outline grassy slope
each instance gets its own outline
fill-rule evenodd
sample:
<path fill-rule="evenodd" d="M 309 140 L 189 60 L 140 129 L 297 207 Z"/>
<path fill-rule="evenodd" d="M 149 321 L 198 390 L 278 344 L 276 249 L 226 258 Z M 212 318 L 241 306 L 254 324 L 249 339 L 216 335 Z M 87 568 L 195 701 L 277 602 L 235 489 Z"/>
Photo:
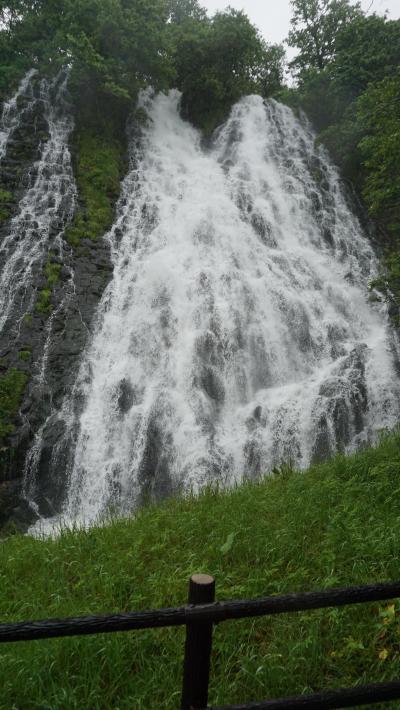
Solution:
<path fill-rule="evenodd" d="M 186 598 L 187 579 L 194 571 L 206 571 L 216 575 L 218 598 L 252 597 L 273 593 L 316 589 L 400 578 L 400 435 L 383 440 L 380 446 L 347 459 L 340 457 L 302 473 L 283 473 L 257 485 L 247 485 L 227 493 L 206 492 L 198 498 L 167 502 L 163 507 L 144 509 L 135 520 L 120 521 L 88 532 L 64 533 L 55 541 L 41 541 L 15 536 L 0 544 L 0 618 L 5 621 L 128 610 L 181 604 Z M 215 631 L 210 702 L 214 704 L 254 700 L 400 676 L 400 607 L 398 603 L 365 605 L 339 610 L 327 610 L 221 624 Z M 178 707 L 184 630 L 169 629 L 92 637 L 33 642 L 0 647 L 0 708 L 63 710 L 73 708 L 170 709 Z M 234 534 L 233 545 L 225 544 Z"/>

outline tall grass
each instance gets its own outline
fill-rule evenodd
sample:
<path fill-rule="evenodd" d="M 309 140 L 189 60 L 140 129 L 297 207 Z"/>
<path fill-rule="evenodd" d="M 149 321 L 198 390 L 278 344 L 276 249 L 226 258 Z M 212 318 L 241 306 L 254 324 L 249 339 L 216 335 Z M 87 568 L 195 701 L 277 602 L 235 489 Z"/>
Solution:
<path fill-rule="evenodd" d="M 87 531 L 63 532 L 58 539 L 42 541 L 16 535 L 0 543 L 0 618 L 2 622 L 181 605 L 186 600 L 188 576 L 199 570 L 216 575 L 218 599 L 239 598 L 400 579 L 400 433 L 383 439 L 378 446 L 345 459 L 342 455 L 302 473 L 284 472 L 257 484 L 248 483 L 228 492 L 206 491 L 201 495 L 141 510 L 135 519 L 125 520 Z M 319 689 L 400 678 L 400 604 L 393 602 L 229 622 L 215 628 L 210 703 L 223 704 L 315 691 Z M 38 708 L 42 710 L 97 709 L 171 710 L 179 706 L 184 629 L 168 629 L 0 645 L 0 708 L 21 710 Z M 400 707 L 398 702 L 381 707 Z"/>

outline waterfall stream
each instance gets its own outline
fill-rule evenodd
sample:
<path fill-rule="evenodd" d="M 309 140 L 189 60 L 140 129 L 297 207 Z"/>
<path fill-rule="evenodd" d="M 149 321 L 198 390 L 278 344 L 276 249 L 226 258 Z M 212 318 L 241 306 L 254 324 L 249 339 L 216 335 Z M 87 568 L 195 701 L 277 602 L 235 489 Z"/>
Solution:
<path fill-rule="evenodd" d="M 283 105 L 253 95 L 240 101 L 208 147 L 203 146 L 199 133 L 179 116 L 179 92 L 173 91 L 166 96 L 145 92 L 140 101 L 150 117 L 140 139 L 132 139 L 131 168 L 123 184 L 115 224 L 109 234 L 115 273 L 98 308 L 92 339 L 83 357 L 75 386 L 58 416 L 67 431 L 53 451 L 52 465 L 55 471 L 69 450 L 68 492 L 62 513 L 63 520 L 90 523 L 110 508 L 124 514 L 146 495 L 160 497 L 176 490 L 198 490 L 206 484 L 218 481 L 223 485 L 258 476 L 287 461 L 300 468 L 337 450 L 348 451 L 373 440 L 380 428 L 394 426 L 399 417 L 399 380 L 394 357 L 395 348 L 384 305 L 369 303 L 367 284 L 377 267 L 374 253 L 345 197 L 337 171 L 322 148 L 316 148 L 312 130 Z M 63 177 L 53 188 L 55 200 L 62 199 Z M 64 121 L 62 130 L 66 136 L 71 127 Z M 9 292 L 2 283 L 2 297 Z"/>
<path fill-rule="evenodd" d="M 8 142 L 14 131 L 18 126 L 21 119 L 21 111 L 19 105 L 19 101 L 21 97 L 29 98 L 27 99 L 33 102 L 32 79 L 37 73 L 35 69 L 31 69 L 21 81 L 19 86 L 14 96 L 3 104 L 2 113 L 0 119 L 0 160 L 4 157 L 7 147 Z"/>
<path fill-rule="evenodd" d="M 62 256 L 64 245 L 61 235 L 66 225 L 74 213 L 76 196 L 76 189 L 74 180 L 68 143 L 73 126 L 73 121 L 66 99 L 68 76 L 66 72 L 62 72 L 53 81 L 41 80 L 39 101 L 43 104 L 44 113 L 48 126 L 48 140 L 43 144 L 40 159 L 32 166 L 28 180 L 28 187 L 19 204 L 18 213 L 11 221 L 7 237 L 0 243 L 0 332 L 10 319 L 13 326 L 32 307 L 35 296 L 35 290 L 31 288 L 34 277 L 38 277 L 50 249 Z M 25 87 L 33 74 L 31 71 L 22 83 Z"/>

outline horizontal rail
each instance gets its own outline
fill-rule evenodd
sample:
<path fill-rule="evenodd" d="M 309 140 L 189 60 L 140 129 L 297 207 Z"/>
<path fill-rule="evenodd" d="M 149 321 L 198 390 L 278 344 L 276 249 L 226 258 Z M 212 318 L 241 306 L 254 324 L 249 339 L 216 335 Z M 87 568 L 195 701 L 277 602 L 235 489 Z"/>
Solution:
<path fill-rule="evenodd" d="M 364 704 L 373 704 L 379 702 L 400 699 L 400 681 L 381 684 L 375 684 L 347 689 L 340 689 L 329 691 L 307 696 L 306 695 L 269 701 L 258 702 L 247 704 L 239 704 L 220 707 L 209 707 L 208 710 L 298 710 L 305 708 L 312 710 L 326 710 L 340 708 L 353 707 Z"/>
<path fill-rule="evenodd" d="M 228 620 L 331 607 L 335 607 L 365 602 L 380 601 L 400 597 L 400 582 L 386 583 L 342 588 L 319 592 L 297 593 L 250 600 L 235 600 L 210 604 L 99 616 L 31 621 L 0 625 L 0 643 L 116 632 L 186 625 L 190 623 L 206 621 L 216 623 Z"/>

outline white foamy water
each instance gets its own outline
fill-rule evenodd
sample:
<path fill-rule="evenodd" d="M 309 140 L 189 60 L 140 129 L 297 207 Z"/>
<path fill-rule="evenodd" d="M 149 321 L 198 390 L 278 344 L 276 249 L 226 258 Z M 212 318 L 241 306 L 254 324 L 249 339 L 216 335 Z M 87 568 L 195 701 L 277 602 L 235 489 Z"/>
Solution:
<path fill-rule="evenodd" d="M 399 383 L 393 362 L 391 337 L 384 308 L 368 303 L 367 282 L 377 267 L 372 249 L 346 203 L 337 173 L 322 150 L 315 148 L 313 132 L 282 105 L 252 95 L 239 102 L 209 149 L 203 149 L 198 132 L 178 116 L 179 93 L 172 91 L 168 96 L 144 94 L 141 100 L 151 118 L 133 155 L 132 168 L 125 180 L 114 227 L 109 235 L 115 272 L 100 304 L 94 335 L 82 362 L 76 386 L 59 416 L 68 426 L 64 445 L 72 449 L 68 495 L 62 515 L 63 520 L 90 523 L 110 507 L 122 513 L 136 504 L 143 492 L 161 496 L 177 488 L 195 491 L 213 480 L 229 486 L 247 476 L 257 476 L 286 461 L 304 468 L 311 460 L 337 450 L 350 450 L 374 437 L 380 428 L 393 426 L 399 418 Z M 53 452 L 53 467 L 57 467 L 57 450 Z"/>
<path fill-rule="evenodd" d="M 3 104 L 0 120 L 0 160 L 4 157 L 8 142 L 15 129 L 19 126 L 21 115 L 21 111 L 18 104 L 20 98 L 24 97 L 33 102 L 32 79 L 37 73 L 35 69 L 31 69 L 21 81 L 19 86 L 14 96 Z"/>
<path fill-rule="evenodd" d="M 68 142 L 73 126 L 73 121 L 66 99 L 68 75 L 63 73 L 50 82 L 44 79 L 40 83 L 40 100 L 43 104 L 45 118 L 48 124 L 49 138 L 43 146 L 41 156 L 32 168 L 28 187 L 19 204 L 16 216 L 11 220 L 8 235 L 0 243 L 0 332 L 10 318 L 22 317 L 31 307 L 35 293 L 31 288 L 35 268 L 39 269 L 38 275 L 49 250 L 54 249 L 58 255 L 63 252 L 62 232 L 75 211 L 76 191 Z"/>

